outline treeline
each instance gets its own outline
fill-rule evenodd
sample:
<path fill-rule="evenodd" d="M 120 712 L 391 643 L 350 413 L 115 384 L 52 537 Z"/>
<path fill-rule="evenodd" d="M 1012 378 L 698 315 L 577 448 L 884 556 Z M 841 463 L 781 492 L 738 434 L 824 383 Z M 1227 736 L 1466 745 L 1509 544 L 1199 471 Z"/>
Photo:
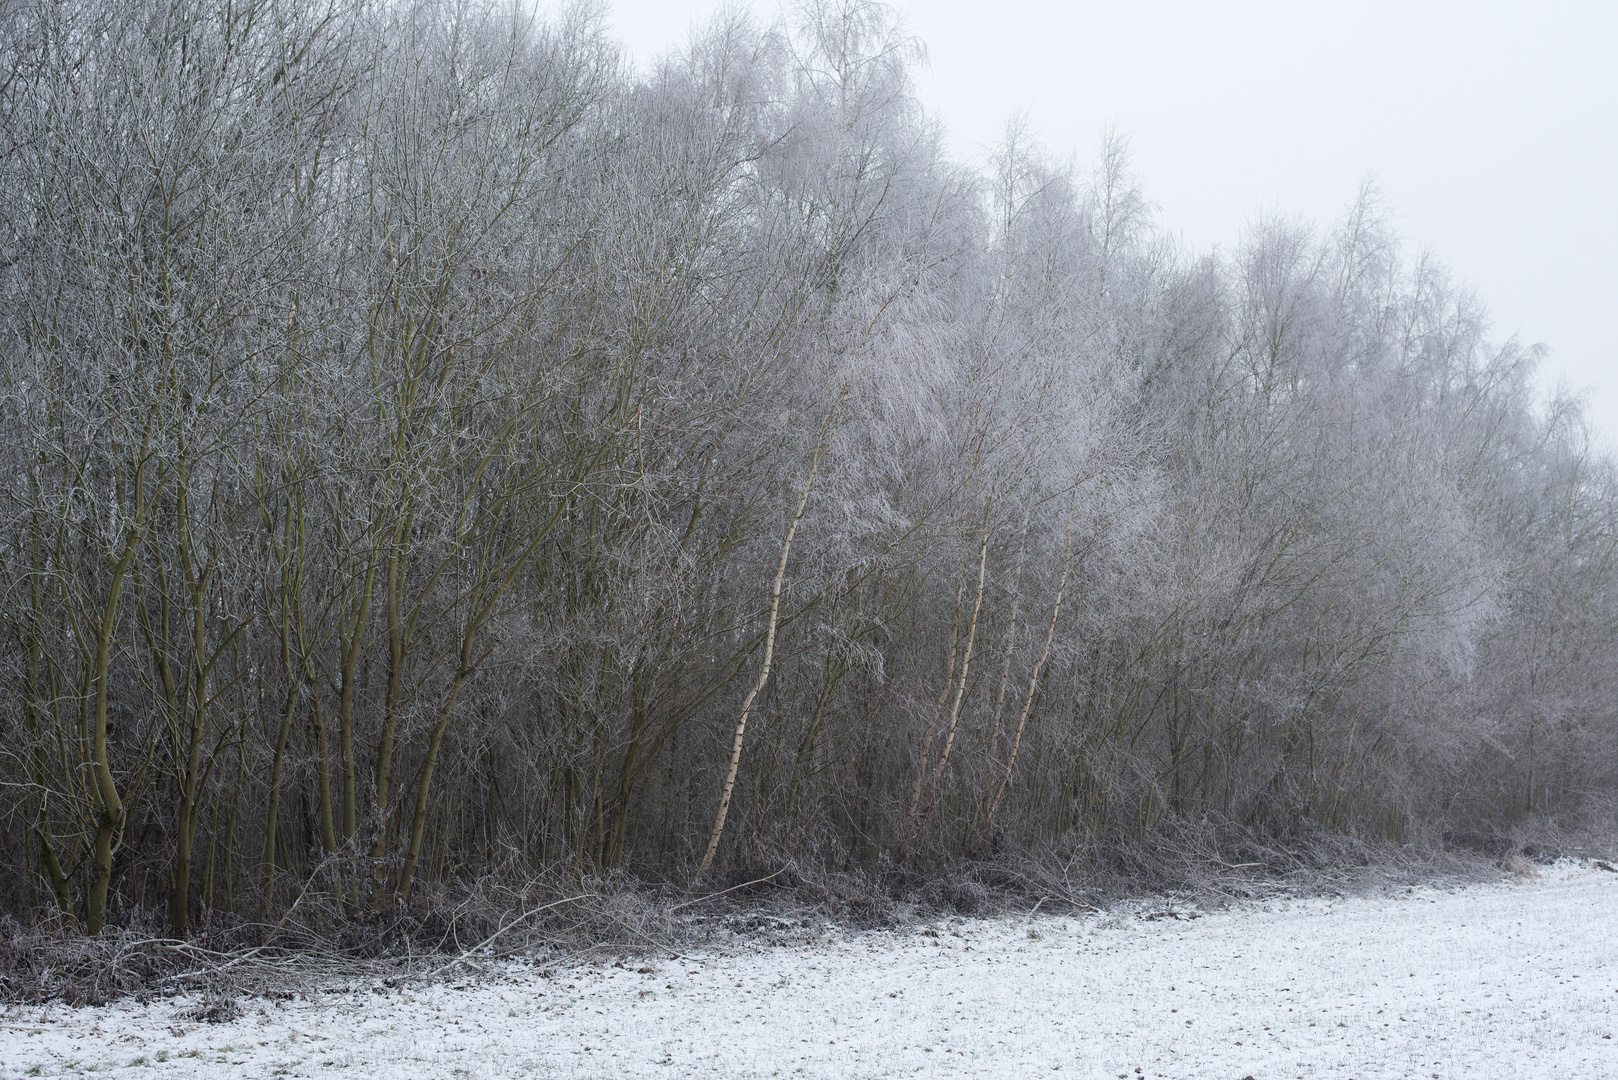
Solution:
<path fill-rule="evenodd" d="M 949 160 L 907 81 L 921 51 L 883 6 L 818 0 L 785 30 L 729 15 L 647 73 L 629 71 L 590 5 L 543 17 L 445 0 L 18 0 L 0 16 L 0 633 L 1 908 L 98 929 L 158 909 L 180 937 L 206 912 L 261 918 L 312 888 L 358 916 L 484 873 L 629 871 L 678 877 L 780 853 L 823 866 L 863 866 L 1154 833 L 1181 820 L 1378 835 L 1566 810 L 1614 788 L 1618 689 L 1618 524 L 1612 464 L 1591 450 L 1575 402 L 1534 403 L 1535 350 L 1489 341 L 1484 310 L 1430 259 L 1406 257 L 1371 191 L 1327 235 L 1285 220 L 1262 221 L 1231 251 L 1194 256 L 1159 230 L 1118 141 L 1085 170 L 1046 156 L 1016 126 L 983 172 Z"/>

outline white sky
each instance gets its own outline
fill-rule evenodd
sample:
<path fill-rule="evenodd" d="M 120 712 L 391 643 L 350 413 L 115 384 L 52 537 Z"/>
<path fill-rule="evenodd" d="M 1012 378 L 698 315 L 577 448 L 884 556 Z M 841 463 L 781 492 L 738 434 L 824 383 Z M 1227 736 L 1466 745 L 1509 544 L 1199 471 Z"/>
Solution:
<path fill-rule="evenodd" d="M 955 154 L 972 161 L 999 139 L 1008 116 L 1026 109 L 1034 133 L 1054 152 L 1074 151 L 1086 162 L 1109 124 L 1130 138 L 1135 167 L 1164 224 L 1199 248 L 1234 241 L 1254 215 L 1274 210 L 1328 224 L 1353 200 L 1362 177 L 1375 176 L 1411 249 L 1426 245 L 1478 291 L 1494 313 L 1494 333 L 1552 347 L 1543 382 L 1591 389 L 1589 413 L 1609 447 L 1618 445 L 1618 301 L 1618 3 L 1581 0 L 1502 3 L 1497 0 L 1221 0 L 1137 0 L 1085 5 L 1023 0 L 988 3 L 914 0 L 897 4 L 909 28 L 928 45 L 931 66 L 917 74 L 923 104 L 944 122 Z M 648 62 L 720 7 L 711 0 L 616 0 L 610 22 L 637 62 Z M 772 0 L 754 6 L 762 18 L 776 11 Z"/>

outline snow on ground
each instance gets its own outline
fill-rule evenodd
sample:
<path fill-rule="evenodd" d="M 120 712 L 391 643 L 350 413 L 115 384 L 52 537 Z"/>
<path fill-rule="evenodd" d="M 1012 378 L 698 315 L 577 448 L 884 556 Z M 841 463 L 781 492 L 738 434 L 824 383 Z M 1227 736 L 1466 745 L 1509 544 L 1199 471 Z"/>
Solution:
<path fill-rule="evenodd" d="M 175 1018 L 195 1001 L 175 999 L 92 1008 L 11 1008 L 0 1021 L 0 1077 L 96 1074 L 123 1077 L 451 1077 L 665 1078 L 1092 1077 L 1253 1078 L 1334 1077 L 1618 1077 L 1618 874 L 1564 861 L 1531 880 L 1340 899 L 1274 900 L 1198 914 L 1148 904 L 1095 916 L 949 920 L 910 933 L 830 933 L 811 945 L 759 947 L 741 953 L 562 967 L 546 976 L 517 969 L 505 977 L 388 992 L 359 987 L 292 1001 L 249 1001 L 236 1022 L 200 1024 Z"/>

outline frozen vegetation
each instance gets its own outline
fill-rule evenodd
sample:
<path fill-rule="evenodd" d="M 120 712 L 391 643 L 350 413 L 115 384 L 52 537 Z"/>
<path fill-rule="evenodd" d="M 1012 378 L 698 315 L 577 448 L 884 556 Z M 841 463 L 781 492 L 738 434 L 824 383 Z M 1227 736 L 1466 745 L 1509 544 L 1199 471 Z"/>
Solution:
<path fill-rule="evenodd" d="M 1510 849 L 1526 828 L 1588 827 L 1618 794 L 1618 469 L 1592 446 L 1576 397 L 1538 400 L 1540 347 L 1494 334 L 1483 304 L 1433 257 L 1402 244 L 1382 196 L 1367 186 L 1331 224 L 1262 215 L 1221 250 L 1187 250 L 1112 136 L 1082 163 L 1047 151 L 1017 122 L 980 163 L 955 161 L 912 89 L 924 52 L 892 8 L 867 0 L 806 0 L 774 23 L 730 7 L 650 66 L 625 64 L 600 5 L 457 0 L 7 0 L 0 15 L 0 1000 L 26 1002 L 151 987 L 132 960 L 118 986 L 67 985 L 123 943 L 143 941 L 142 965 L 200 956 L 345 962 L 440 949 L 598 884 L 670 904 L 787 870 L 890 897 L 972 867 L 1057 867 L 1087 888 L 1175 863 L 1254 865 L 1243 850 Z M 1239 986 L 1252 1012 L 1221 1020 L 1221 1054 L 1280 1054 L 1271 983 L 1165 966 L 1181 947 L 1224 965 L 1277 945 L 1255 927 L 1352 927 L 1359 901 L 1336 913 L 1249 911 L 1119 928 L 1043 922 L 1039 942 L 999 923 L 933 939 L 863 937 L 640 976 L 614 970 L 449 992 L 502 1050 L 466 1053 L 468 1069 L 617 1052 L 626 1068 L 759 1070 L 797 1045 L 805 1069 L 880 1071 L 1028 1054 L 1070 1068 L 1153 1066 L 1214 1051 L 1202 1034 Z M 370 1033 L 330 1056 L 411 1071 L 410 1053 L 446 1054 L 421 1002 L 384 994 L 355 1007 L 267 1006 L 328 1039 L 305 1046 L 269 1023 L 239 1051 L 320 1063 L 340 1024 Z M 1186 1031 L 1148 1056 L 1122 1022 L 1130 993 L 1184 1003 Z M 1439 904 L 1581 903 L 1594 879 L 1436 898 Z M 258 1024 L 253 1018 L 171 1037 L 142 1024 L 128 1056 L 179 1055 Z M 1434 1060 L 1556 1047 L 1520 1025 L 1434 1049 Z M 1448 1032 L 1487 1016 L 1435 958 Z M 1315 1061 L 1353 1035 L 1319 1021 L 1285 1031 Z M 1404 1010 L 1378 968 L 1342 1011 Z M 623 1038 L 558 1042 L 563 1002 Z M 1373 957 L 1436 945 L 1420 937 L 1375 943 Z M 977 1018 L 939 1038 L 954 1002 Z"/>
<path fill-rule="evenodd" d="M 186 1018 L 200 1002 L 182 997 L 77 1009 L 57 1005 L 9 1009 L 0 1032 L 0 1077 L 95 1075 L 187 1077 L 349 1076 L 424 1080 L 439 1077 L 812 1077 L 830 1080 L 919 1076 L 1242 1078 L 1508 1078 L 1618 1076 L 1618 874 L 1588 862 L 1564 861 L 1517 880 L 1452 888 L 1421 887 L 1347 898 L 1273 898 L 1207 910 L 1157 901 L 1125 904 L 1100 914 L 943 920 L 913 932 L 846 932 L 824 925 L 812 940 L 679 956 L 573 963 L 550 970 L 503 966 L 451 983 L 393 989 L 351 984 L 284 1000 L 243 999 L 239 1018 L 215 1025 Z"/>

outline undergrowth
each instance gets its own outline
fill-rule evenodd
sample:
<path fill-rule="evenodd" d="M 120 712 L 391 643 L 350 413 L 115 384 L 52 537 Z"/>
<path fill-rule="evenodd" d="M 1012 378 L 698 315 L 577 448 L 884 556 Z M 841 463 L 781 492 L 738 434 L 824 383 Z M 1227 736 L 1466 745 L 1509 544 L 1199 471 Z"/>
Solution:
<path fill-rule="evenodd" d="M 1131 899 L 1153 898 L 1206 906 L 1280 895 L 1348 894 L 1419 883 L 1457 884 L 1532 873 L 1532 867 L 1564 857 L 1613 860 L 1618 838 L 1612 815 L 1602 813 L 1573 826 L 1540 819 L 1505 830 L 1452 830 L 1393 844 L 1318 830 L 1267 831 L 1182 822 L 1145 840 L 1103 833 L 1038 850 L 1001 849 L 988 857 L 841 868 L 814 867 L 763 849 L 724 872 L 681 884 L 623 872 L 594 877 L 560 874 L 524 878 L 510 872 L 423 893 L 390 911 L 367 911 L 357 897 L 306 890 L 271 920 L 210 923 L 186 942 L 164 936 L 160 911 L 136 911 L 91 939 L 59 919 L 28 925 L 0 913 L 0 1003 L 97 1005 L 122 997 L 186 996 L 193 1003 L 182 1019 L 215 1023 L 238 1015 L 237 997 L 309 994 L 326 987 L 370 984 L 384 989 L 418 981 L 465 978 L 494 961 L 520 959 L 543 965 L 595 954 L 620 957 L 726 946 L 742 939 L 797 940 L 836 928 L 856 930 L 915 926 L 944 915 L 986 917 L 1014 913 L 1098 910 Z"/>

